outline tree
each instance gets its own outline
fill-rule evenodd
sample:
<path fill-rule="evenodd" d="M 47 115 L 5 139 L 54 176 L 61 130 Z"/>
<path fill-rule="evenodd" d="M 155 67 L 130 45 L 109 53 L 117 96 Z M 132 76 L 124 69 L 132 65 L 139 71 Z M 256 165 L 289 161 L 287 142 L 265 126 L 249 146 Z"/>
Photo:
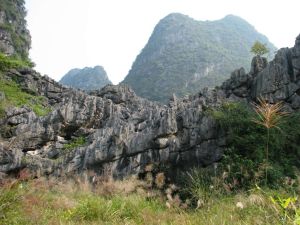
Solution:
<path fill-rule="evenodd" d="M 265 46 L 267 45 L 260 43 L 262 42 L 256 41 L 252 47 L 251 48 L 251 52 L 258 56 L 264 55 L 265 54 L 269 52 L 269 49 Z"/>

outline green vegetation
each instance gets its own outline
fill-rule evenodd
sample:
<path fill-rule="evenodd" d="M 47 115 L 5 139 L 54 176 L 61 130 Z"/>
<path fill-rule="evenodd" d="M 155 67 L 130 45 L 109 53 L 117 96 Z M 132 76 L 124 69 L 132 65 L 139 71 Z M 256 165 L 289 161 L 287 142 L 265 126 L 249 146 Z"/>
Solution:
<path fill-rule="evenodd" d="M 218 110 L 207 110 L 217 121 L 220 127 L 226 131 L 228 136 L 228 148 L 225 153 L 223 160 L 214 166 L 203 168 L 195 168 L 182 174 L 177 185 L 168 183 L 163 173 L 158 171 L 156 175 L 146 176 L 144 181 L 133 178 L 129 178 L 122 181 L 114 181 L 108 177 L 98 177 L 94 174 L 90 174 L 88 179 L 82 180 L 77 176 L 73 181 L 70 176 L 68 180 L 40 179 L 25 181 L 30 175 L 23 171 L 18 180 L 0 187 L 0 224 L 90 224 L 201 224 L 205 225 L 226 224 L 265 224 L 300 224 L 300 202 L 298 197 L 300 193 L 299 167 L 300 126 L 299 124 L 300 114 L 293 114 L 280 118 L 281 123 L 272 123 L 281 129 L 271 129 L 268 138 L 265 127 L 253 122 L 261 117 L 249 106 L 237 103 L 225 103 Z M 85 144 L 85 137 L 77 137 L 64 147 L 69 150 Z M 268 177 L 265 176 L 265 144 L 269 137 L 269 152 Z M 96 178 L 92 185 L 88 181 L 90 177 Z M 151 163 L 145 171 L 153 171 Z"/>
<path fill-rule="evenodd" d="M 68 150 L 66 151 L 72 150 L 78 147 L 83 146 L 86 142 L 86 141 L 85 137 L 81 136 L 76 138 L 73 139 L 73 141 L 72 139 L 70 143 L 64 144 L 63 148 L 65 149 L 63 150 Z"/>
<path fill-rule="evenodd" d="M 262 43 L 258 41 L 257 40 L 251 48 L 251 52 L 254 53 L 254 54 L 259 56 L 264 55 L 268 53 L 269 53 L 269 49 L 267 48 L 266 44 L 262 44 Z"/>
<path fill-rule="evenodd" d="M 44 116 L 48 114 L 51 110 L 47 105 L 47 101 L 45 97 L 41 96 L 35 96 L 27 93 L 23 91 L 17 83 L 12 80 L 8 80 L 6 79 L 2 76 L 0 76 L 0 90 L 4 93 L 5 97 L 3 100 L 0 100 L 0 117 L 6 116 L 5 115 L 5 110 L 7 107 L 14 106 L 18 107 L 26 105 L 26 106 L 30 108 L 39 116 Z"/>
<path fill-rule="evenodd" d="M 174 206 L 169 206 L 165 201 L 166 198 L 152 189 L 146 189 L 142 182 L 138 182 L 133 180 L 126 180 L 117 182 L 109 181 L 100 184 L 94 187 L 89 186 L 86 182 L 61 181 L 53 179 L 48 180 L 40 179 L 30 181 L 15 181 L 0 187 L 0 224 L 15 224 L 19 225 L 44 224 L 67 224 L 69 225 L 98 224 L 189 224 L 194 225 L 236 224 L 238 225 L 247 224 L 252 225 L 262 224 L 266 225 L 271 224 L 297 224 L 299 207 L 299 200 L 282 190 L 275 191 L 269 190 L 263 190 L 257 187 L 247 192 L 230 195 L 211 195 L 203 204 L 199 204 L 197 208 L 193 207 L 186 208 Z"/>
<path fill-rule="evenodd" d="M 25 0 L 13 0 L 15 1 L 7 0 L 0 0 L 0 8 L 5 14 L 5 23 L 0 26 L 0 29 L 4 30 L 9 33 L 15 52 L 14 57 L 18 59 L 27 60 L 28 58 L 28 52 L 30 47 L 31 41 L 29 33 L 26 28 L 26 24 L 25 15 L 26 17 Z M 0 49 L 0 52 L 2 52 L 2 49 Z"/>
<path fill-rule="evenodd" d="M 300 149 L 300 113 L 295 113 L 281 119 L 281 123 L 276 125 L 281 129 L 269 129 L 269 138 L 266 134 L 265 127 L 253 122 L 253 119 L 259 120 L 259 116 L 249 106 L 237 103 L 225 103 L 220 109 L 212 111 L 212 115 L 218 122 L 221 127 L 227 132 L 228 138 L 228 147 L 221 163 L 224 170 L 228 175 L 227 179 L 236 180 L 236 189 L 243 188 L 245 189 L 253 187 L 253 184 L 263 185 L 266 178 L 269 187 L 278 187 L 283 183 L 286 177 L 295 179 L 295 167 L 299 167 Z M 269 142 L 268 151 L 269 162 L 266 164 L 265 151 L 265 143 Z M 268 166 L 268 176 L 267 178 L 265 172 Z"/>
<path fill-rule="evenodd" d="M 221 20 L 213 21 L 198 21 L 180 14 L 171 14 L 161 20 L 155 28 L 148 42 L 142 51 L 137 57 L 129 73 L 123 82 L 131 86 L 138 96 L 166 103 L 174 92 L 178 96 L 182 96 L 195 93 L 205 87 L 211 88 L 222 84 L 230 75 L 232 71 L 243 66 L 246 70 L 250 70 L 250 63 L 253 56 L 250 52 L 251 47 L 256 39 L 266 44 L 271 51 L 270 58 L 272 58 L 275 47 L 268 41 L 266 37 L 257 32 L 251 25 L 239 17 L 233 16 L 227 16 Z"/>
<path fill-rule="evenodd" d="M 16 69 L 26 67 L 33 67 L 34 65 L 33 63 L 28 60 L 20 60 L 13 57 L 9 57 L 4 55 L 5 54 L 0 53 L 0 71 L 5 71 L 9 69 Z"/>
<path fill-rule="evenodd" d="M 14 106 L 19 107 L 25 105 L 30 108 L 39 116 L 44 116 L 48 114 L 51 110 L 47 105 L 47 101 L 45 97 L 41 96 L 36 96 L 26 92 L 22 90 L 22 88 L 12 79 L 4 76 L 5 72 L 10 69 L 16 69 L 32 67 L 33 63 L 28 60 L 20 60 L 13 57 L 9 57 L 4 55 L 0 52 L 0 91 L 4 94 L 4 98 L 1 100 L 0 98 L 0 118 L 5 117 L 5 109 L 10 106 Z"/>

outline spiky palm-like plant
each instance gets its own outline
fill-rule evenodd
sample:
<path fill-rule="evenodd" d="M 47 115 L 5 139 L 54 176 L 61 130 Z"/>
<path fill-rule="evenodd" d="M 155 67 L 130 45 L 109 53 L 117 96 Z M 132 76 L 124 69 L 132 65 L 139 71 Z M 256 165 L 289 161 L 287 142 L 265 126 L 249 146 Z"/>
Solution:
<path fill-rule="evenodd" d="M 281 130 L 279 126 L 282 117 L 288 114 L 288 112 L 283 111 L 283 102 L 278 102 L 273 104 L 269 103 L 264 99 L 262 98 L 258 98 L 258 103 L 253 103 L 254 109 L 257 115 L 258 115 L 258 119 L 253 119 L 253 123 L 254 122 L 265 127 L 267 131 L 266 155 L 266 169 L 265 174 L 266 172 L 266 177 L 265 181 L 267 185 L 268 166 L 269 146 L 270 133 L 270 129 L 275 128 Z"/>

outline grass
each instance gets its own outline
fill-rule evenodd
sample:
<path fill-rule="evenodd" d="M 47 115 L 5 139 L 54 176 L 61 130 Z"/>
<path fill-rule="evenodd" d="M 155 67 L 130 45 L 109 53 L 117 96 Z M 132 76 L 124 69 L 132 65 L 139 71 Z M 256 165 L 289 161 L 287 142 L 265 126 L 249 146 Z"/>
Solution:
<path fill-rule="evenodd" d="M 22 60 L 15 58 L 7 56 L 3 55 L 5 54 L 0 53 L 0 71 L 5 71 L 9 69 L 17 68 L 28 67 L 33 67 L 34 64 L 28 60 Z"/>
<path fill-rule="evenodd" d="M 155 190 L 146 189 L 142 181 L 138 181 L 134 179 L 121 181 L 108 181 L 99 183 L 95 186 L 91 186 L 86 182 L 47 180 L 41 178 L 36 180 L 24 182 L 18 181 L 0 188 L 0 224 L 66 224 L 70 225 L 85 224 L 195 224 L 211 225 L 218 224 L 291 224 L 297 219 L 294 213 L 290 212 L 290 220 L 283 221 L 283 215 L 280 206 L 272 201 L 271 196 L 280 195 L 287 195 L 282 189 L 275 192 L 271 190 L 262 190 L 258 188 L 251 190 L 247 192 L 237 193 L 233 195 L 211 196 L 208 198 L 204 205 L 197 209 L 191 207 L 186 209 L 174 206 L 170 207 L 166 207 L 166 199 L 162 194 L 152 195 L 148 193 Z M 294 206 L 298 207 L 299 202 L 295 202 Z M 114 190 L 113 194 L 110 190 Z"/>
<path fill-rule="evenodd" d="M 10 69 L 16 69 L 24 67 L 31 67 L 32 63 L 22 60 L 15 59 L 11 57 L 6 56 L 0 53 L 0 90 L 5 94 L 5 99 L 0 101 L 0 118 L 3 118 L 5 115 L 5 109 L 11 106 L 21 107 L 25 105 L 33 110 L 37 116 L 44 116 L 48 114 L 51 110 L 50 108 L 46 106 L 46 99 L 41 96 L 35 96 L 23 91 L 17 83 L 13 80 L 5 79 L 2 73 Z"/>
<path fill-rule="evenodd" d="M 63 149 L 68 151 L 84 145 L 86 142 L 85 137 L 81 136 L 76 138 L 72 140 L 71 141 L 71 142 L 64 144 Z"/>
<path fill-rule="evenodd" d="M 11 80 L 4 79 L 1 75 L 0 78 L 0 89 L 5 95 L 5 99 L 0 101 L 0 117 L 1 117 L 5 116 L 5 109 L 8 107 L 13 106 L 20 107 L 25 105 L 33 110 L 37 116 L 44 116 L 48 114 L 51 110 L 50 108 L 46 106 L 46 100 L 44 97 L 40 96 L 35 96 L 30 94 L 23 91 L 22 90 L 17 83 Z"/>

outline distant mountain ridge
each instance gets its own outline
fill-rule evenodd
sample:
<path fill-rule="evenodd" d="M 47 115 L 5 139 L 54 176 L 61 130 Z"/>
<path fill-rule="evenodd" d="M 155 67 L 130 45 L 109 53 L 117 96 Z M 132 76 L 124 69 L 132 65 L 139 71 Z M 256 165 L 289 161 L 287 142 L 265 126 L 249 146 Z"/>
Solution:
<path fill-rule="evenodd" d="M 70 70 L 66 75 L 65 74 L 59 82 L 64 85 L 71 87 L 80 89 L 85 90 L 96 90 L 100 89 L 108 84 L 112 84 L 107 75 L 106 72 L 102 66 L 96 66 L 94 67 L 86 67 L 82 69 L 74 69 Z"/>
<path fill-rule="evenodd" d="M 156 26 L 147 44 L 137 57 L 123 83 L 127 84 L 132 87 L 137 94 L 148 99 L 163 102 L 167 102 L 174 92 L 178 96 L 182 96 L 194 93 L 205 87 L 213 87 L 220 84 L 226 79 L 230 77 L 231 71 L 242 66 L 249 70 L 249 63 L 253 56 L 250 52 L 251 47 L 256 40 L 266 44 L 270 50 L 270 58 L 276 49 L 274 45 L 268 41 L 267 37 L 257 32 L 253 26 L 241 18 L 233 15 L 229 15 L 220 20 L 212 21 L 197 21 L 185 15 L 178 13 L 172 13 L 161 20 Z"/>

